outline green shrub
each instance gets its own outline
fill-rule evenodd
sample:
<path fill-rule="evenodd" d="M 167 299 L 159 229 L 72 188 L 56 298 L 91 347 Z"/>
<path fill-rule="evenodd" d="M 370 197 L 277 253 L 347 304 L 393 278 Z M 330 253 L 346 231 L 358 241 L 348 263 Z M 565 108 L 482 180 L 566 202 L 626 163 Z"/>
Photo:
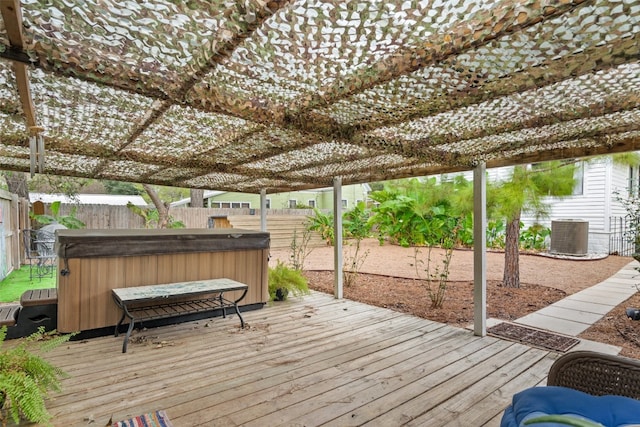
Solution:
<path fill-rule="evenodd" d="M 269 268 L 268 290 L 269 290 L 270 299 L 276 301 L 281 301 L 286 299 L 290 293 L 294 296 L 301 296 L 309 293 L 308 284 L 306 279 L 300 271 L 288 267 L 279 260 L 275 268 Z"/>
<path fill-rule="evenodd" d="M 21 339 L 15 347 L 0 351 L 0 420 L 5 426 L 7 421 L 11 418 L 17 425 L 22 417 L 32 422 L 50 425 L 51 416 L 45 408 L 45 399 L 49 391 L 60 391 L 60 378 L 66 376 L 64 372 L 43 359 L 38 353 L 42 353 L 52 349 L 69 340 L 72 334 L 56 336 L 50 332 L 45 334 L 43 326 L 39 331 L 26 338 Z M 0 350 L 6 336 L 6 325 L 0 329 Z"/>
<path fill-rule="evenodd" d="M 39 224 L 46 225 L 54 223 L 58 223 L 69 229 L 82 229 L 87 225 L 76 217 L 77 208 L 73 207 L 69 215 L 60 215 L 61 203 L 60 201 L 54 201 L 50 206 L 51 215 L 44 214 L 40 215 L 36 215 L 32 212 L 30 212 L 30 217 L 38 222 Z"/>
<path fill-rule="evenodd" d="M 307 218 L 308 230 L 315 231 L 319 232 L 322 238 L 326 241 L 327 245 L 334 245 L 335 239 L 334 229 L 333 224 L 333 213 L 325 214 L 318 209 L 314 208 L 314 216 L 308 216 Z"/>

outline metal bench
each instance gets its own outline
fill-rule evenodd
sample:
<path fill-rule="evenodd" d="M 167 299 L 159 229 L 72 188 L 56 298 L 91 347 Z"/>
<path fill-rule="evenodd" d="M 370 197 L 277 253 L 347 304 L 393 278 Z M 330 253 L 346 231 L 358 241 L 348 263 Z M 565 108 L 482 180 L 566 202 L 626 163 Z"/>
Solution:
<path fill-rule="evenodd" d="M 233 308 L 240 319 L 241 327 L 244 328 L 244 321 L 241 315 L 237 304 L 246 296 L 248 285 L 226 278 L 205 280 L 113 289 L 112 294 L 115 303 L 122 311 L 122 315 L 115 328 L 115 336 L 118 336 L 120 327 L 127 317 L 129 321 L 129 326 L 123 342 L 122 352 L 126 353 L 129 338 L 136 322 L 140 322 L 220 309 L 224 318 L 226 316 L 226 308 Z M 225 299 L 224 292 L 242 291 L 241 296 L 235 300 Z"/>

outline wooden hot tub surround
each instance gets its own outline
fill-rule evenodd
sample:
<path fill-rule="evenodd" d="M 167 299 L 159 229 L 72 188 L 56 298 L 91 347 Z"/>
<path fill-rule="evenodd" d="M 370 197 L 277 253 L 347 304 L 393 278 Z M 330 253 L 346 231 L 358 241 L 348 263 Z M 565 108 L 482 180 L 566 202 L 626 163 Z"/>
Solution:
<path fill-rule="evenodd" d="M 243 305 L 265 304 L 269 298 L 267 286 L 268 275 L 269 233 L 234 229 L 185 229 L 165 230 L 129 229 L 125 230 L 58 230 L 56 240 L 58 259 L 58 330 L 62 332 L 84 331 L 115 326 L 119 319 L 120 313 L 112 298 L 112 289 L 168 283 L 224 278 L 228 278 L 248 285 L 247 294 L 242 301 Z M 229 299 L 237 299 L 240 295 L 237 291 L 228 293 Z"/>

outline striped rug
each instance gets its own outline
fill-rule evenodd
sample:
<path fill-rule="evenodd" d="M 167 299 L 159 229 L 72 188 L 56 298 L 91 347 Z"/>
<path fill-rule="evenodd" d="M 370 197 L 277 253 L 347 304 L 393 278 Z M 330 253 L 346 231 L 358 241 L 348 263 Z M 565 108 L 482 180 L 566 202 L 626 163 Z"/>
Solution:
<path fill-rule="evenodd" d="M 145 414 L 122 421 L 116 422 L 112 424 L 112 427 L 173 427 L 173 425 L 170 421 L 165 411 L 160 410 L 150 413 Z"/>

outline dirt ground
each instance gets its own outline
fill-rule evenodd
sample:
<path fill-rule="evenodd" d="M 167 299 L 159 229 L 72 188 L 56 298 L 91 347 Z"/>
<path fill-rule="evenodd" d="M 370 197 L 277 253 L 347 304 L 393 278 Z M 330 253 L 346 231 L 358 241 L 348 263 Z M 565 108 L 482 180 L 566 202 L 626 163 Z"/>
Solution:
<path fill-rule="evenodd" d="M 354 284 L 344 287 L 344 297 L 351 299 L 408 313 L 433 320 L 459 326 L 466 326 L 473 321 L 473 252 L 469 250 L 456 250 L 452 257 L 443 307 L 439 309 L 432 309 L 427 285 L 425 267 L 428 257 L 427 250 L 423 248 L 415 259 L 413 249 L 387 244 L 382 246 L 374 239 L 364 241 L 361 253 L 367 254 Z M 520 272 L 521 288 L 515 289 L 500 287 L 503 273 L 504 257 L 503 252 L 487 252 L 487 315 L 496 319 L 513 320 L 544 307 L 566 296 L 596 284 L 611 276 L 633 260 L 627 257 L 611 256 L 601 259 L 577 260 L 558 259 L 540 255 L 524 254 L 520 256 Z M 640 321 L 632 321 L 624 314 L 627 307 L 640 307 L 640 291 L 611 312 L 600 321 L 583 333 L 580 337 L 623 347 L 621 354 L 640 359 Z M 311 288 L 322 292 L 333 293 L 333 247 L 313 248 L 304 261 L 304 269 Z M 271 265 L 280 260 L 287 263 L 290 259 L 291 250 L 271 250 Z M 431 253 L 432 272 L 443 267 L 441 250 Z M 350 259 L 354 249 L 351 245 L 345 258 Z M 437 290 L 437 283 L 431 289 Z"/>

